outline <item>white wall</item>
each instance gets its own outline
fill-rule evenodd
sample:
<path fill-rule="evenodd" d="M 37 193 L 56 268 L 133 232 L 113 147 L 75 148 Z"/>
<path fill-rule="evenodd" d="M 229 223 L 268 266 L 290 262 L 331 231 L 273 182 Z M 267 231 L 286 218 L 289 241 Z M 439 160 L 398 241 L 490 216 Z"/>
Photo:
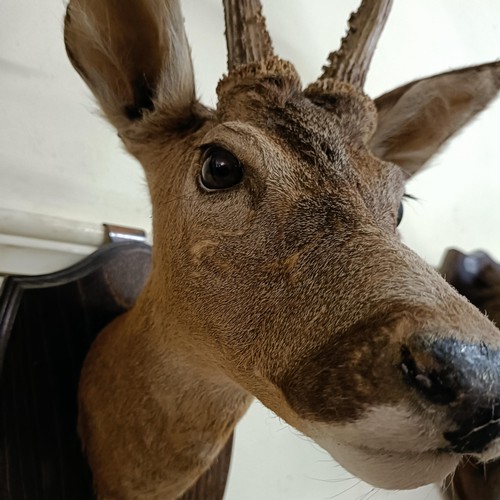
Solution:
<path fill-rule="evenodd" d="M 98 223 L 105 221 L 149 229 L 150 223 L 148 197 L 140 167 L 124 154 L 113 130 L 101 120 L 88 92 L 66 59 L 62 39 L 63 0 L 0 0 L 0 207 Z M 409 184 L 407 191 L 420 199 L 407 204 L 402 230 L 405 241 L 432 264 L 437 265 L 446 247 L 457 246 L 467 251 L 477 248 L 485 249 L 500 259 L 498 147 L 500 116 L 499 99 L 418 177 Z M 368 93 L 375 96 L 409 80 L 457 67 L 497 59 L 500 54 L 500 2 L 496 0 L 395 0 L 393 11 L 373 62 L 367 85 Z M 317 500 L 331 498 L 368 498 L 371 488 L 349 477 L 322 452 L 257 404 L 239 426 L 233 468 L 227 494 L 227 500 Z M 277 52 L 295 63 L 305 83 L 316 78 L 329 50 L 335 48 L 344 31 L 348 13 L 358 5 L 355 0 L 262 0 Z M 216 82 L 225 69 L 225 50 L 220 0 L 183 0 L 188 33 L 192 44 L 199 94 L 205 103 L 214 104 Z M 431 488 L 410 493 L 375 492 L 370 498 L 429 499 L 438 498 Z"/>

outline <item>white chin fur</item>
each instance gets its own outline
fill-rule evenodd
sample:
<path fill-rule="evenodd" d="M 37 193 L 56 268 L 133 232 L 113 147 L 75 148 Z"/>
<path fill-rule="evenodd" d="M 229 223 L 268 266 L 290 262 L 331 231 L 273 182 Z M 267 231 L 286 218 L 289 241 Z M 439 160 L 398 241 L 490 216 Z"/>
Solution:
<path fill-rule="evenodd" d="M 416 488 L 431 483 L 440 482 L 456 468 L 460 459 L 458 455 L 440 454 L 432 452 L 424 452 L 419 454 L 395 453 L 380 450 L 374 451 L 337 443 L 324 443 L 317 441 L 320 445 L 328 451 L 336 461 L 348 471 L 365 481 L 376 487 L 387 489 L 396 489 L 400 490 Z"/>
<path fill-rule="evenodd" d="M 447 444 L 443 437 L 439 420 L 417 415 L 404 405 L 396 407 L 385 406 L 373 408 L 357 421 L 344 424 L 334 424 L 303 422 L 301 430 L 331 454 L 334 459 L 348 471 L 374 486 L 386 489 L 412 489 L 428 484 L 441 481 L 456 468 L 460 459 L 459 455 L 436 452 Z"/>

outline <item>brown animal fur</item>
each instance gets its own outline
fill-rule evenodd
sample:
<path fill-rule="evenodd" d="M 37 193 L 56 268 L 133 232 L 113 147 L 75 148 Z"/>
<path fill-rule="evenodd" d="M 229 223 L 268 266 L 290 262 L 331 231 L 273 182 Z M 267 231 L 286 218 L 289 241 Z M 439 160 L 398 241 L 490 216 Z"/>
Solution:
<path fill-rule="evenodd" d="M 396 219 L 407 176 L 417 171 L 442 144 L 492 99 L 500 87 L 500 65 L 496 63 L 437 76 L 398 88 L 373 102 L 353 85 L 328 77 L 303 90 L 293 66 L 273 56 L 235 67 L 219 84 L 217 110 L 207 109 L 196 101 L 190 57 L 177 0 L 70 0 L 65 27 L 65 40 L 71 62 L 95 94 L 107 118 L 116 126 L 127 148 L 144 166 L 153 204 L 154 247 L 152 276 L 134 308 L 102 331 L 85 362 L 80 391 L 80 430 L 100 499 L 167 499 L 179 497 L 212 462 L 254 395 L 292 425 L 309 434 L 309 424 L 349 425 L 377 406 L 405 404 L 427 416 L 427 408 L 403 380 L 399 368 L 401 348 L 424 331 L 428 339 L 450 337 L 466 342 L 484 342 L 494 349 L 500 348 L 500 336 L 496 328 L 397 238 Z M 206 193 L 198 181 L 207 147 L 214 144 L 229 150 L 244 166 L 244 180 L 232 189 Z M 410 487 L 444 477 L 460 459 L 452 456 L 446 469 L 405 484 Z"/>

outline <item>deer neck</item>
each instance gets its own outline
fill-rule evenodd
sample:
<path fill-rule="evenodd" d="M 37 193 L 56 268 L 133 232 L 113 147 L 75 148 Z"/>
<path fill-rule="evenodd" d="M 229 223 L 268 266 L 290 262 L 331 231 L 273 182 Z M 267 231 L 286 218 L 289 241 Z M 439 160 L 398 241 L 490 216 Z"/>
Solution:
<path fill-rule="evenodd" d="M 112 495 L 145 499 L 176 498 L 189 488 L 210 465 L 219 453 L 251 401 L 251 396 L 205 360 L 202 353 L 192 347 L 177 322 L 172 319 L 167 306 L 162 315 L 163 305 L 154 298 L 159 295 L 148 286 L 132 310 L 116 320 L 101 333 L 89 352 L 82 374 L 80 389 L 80 433 L 92 468 L 100 483 L 96 485 L 99 492 Z M 100 451 L 103 447 L 114 452 L 113 459 L 104 461 Z M 121 484 L 122 491 L 116 491 L 116 484 Z"/>

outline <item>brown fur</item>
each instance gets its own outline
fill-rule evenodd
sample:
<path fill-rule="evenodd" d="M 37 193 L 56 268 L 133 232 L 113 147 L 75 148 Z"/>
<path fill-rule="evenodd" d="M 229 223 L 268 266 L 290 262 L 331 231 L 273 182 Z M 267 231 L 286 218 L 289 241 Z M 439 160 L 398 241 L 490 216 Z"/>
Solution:
<path fill-rule="evenodd" d="M 125 9 L 117 0 L 70 0 L 64 36 L 70 59 L 95 94 L 108 119 L 116 126 L 127 148 L 144 165 L 153 204 L 154 247 L 152 275 L 136 306 L 101 333 L 85 362 L 80 391 L 80 429 L 100 499 L 167 499 L 179 497 L 211 463 L 254 396 L 300 430 L 303 419 L 341 424 L 353 420 L 378 405 L 418 399 L 397 371 L 400 348 L 419 332 L 426 331 L 429 337 L 450 337 L 500 348 L 500 337 L 493 325 L 397 239 L 396 217 L 404 190 L 404 169 L 415 172 L 443 142 L 492 99 L 499 87 L 499 64 L 456 72 L 450 97 L 446 74 L 419 82 L 373 103 L 351 85 L 329 79 L 312 84 L 304 93 L 293 66 L 274 57 L 237 67 L 219 83 L 217 110 L 210 110 L 195 101 L 192 69 L 177 0 L 127 0 Z M 232 190 L 207 193 L 198 185 L 203 151 L 211 143 L 231 151 L 245 167 L 244 181 Z M 450 112 L 434 117 L 433 99 L 425 101 L 425 95 L 437 95 Z M 478 100 L 453 98 L 462 90 L 469 95 L 478 78 L 482 83 Z M 410 106 L 400 105 L 406 93 L 419 86 Z M 400 123 L 417 125 L 400 131 Z"/>

